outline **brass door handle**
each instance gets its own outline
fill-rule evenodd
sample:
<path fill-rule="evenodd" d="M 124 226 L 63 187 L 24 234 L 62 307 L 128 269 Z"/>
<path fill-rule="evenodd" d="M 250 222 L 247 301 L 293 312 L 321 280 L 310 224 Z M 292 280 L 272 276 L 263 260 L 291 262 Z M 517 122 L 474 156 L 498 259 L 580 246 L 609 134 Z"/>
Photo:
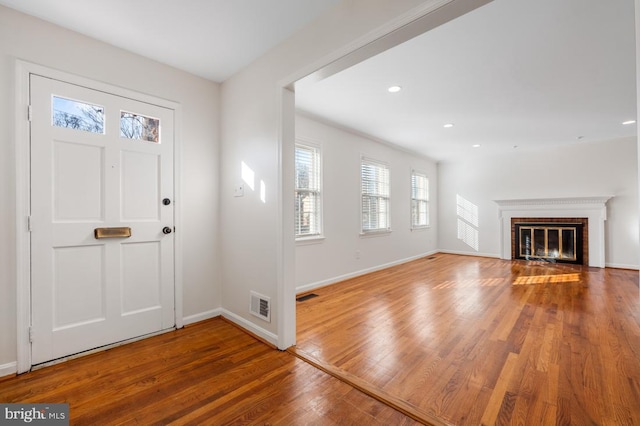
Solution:
<path fill-rule="evenodd" d="M 94 235 L 95 239 L 114 238 L 127 238 L 131 237 L 131 227 L 107 227 L 103 228 L 94 228 Z"/>

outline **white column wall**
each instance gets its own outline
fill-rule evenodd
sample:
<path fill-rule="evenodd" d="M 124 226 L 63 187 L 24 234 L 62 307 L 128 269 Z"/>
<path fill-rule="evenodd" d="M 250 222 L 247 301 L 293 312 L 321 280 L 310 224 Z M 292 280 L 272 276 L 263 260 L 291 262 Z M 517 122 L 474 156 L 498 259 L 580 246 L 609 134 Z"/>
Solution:
<path fill-rule="evenodd" d="M 424 5 L 440 6 L 423 25 L 431 27 L 473 9 L 487 0 L 420 1 L 416 0 L 350 0 L 341 3 L 310 25 L 222 84 L 222 143 L 221 208 L 223 253 L 222 300 L 225 315 L 271 341 L 280 340 L 279 347 L 285 347 L 295 342 L 295 312 L 287 311 L 285 320 L 276 317 L 283 312 L 277 302 L 277 293 L 292 298 L 294 286 L 284 281 L 287 275 L 282 269 L 289 260 L 284 258 L 294 243 L 292 224 L 282 223 L 282 211 L 293 208 L 293 192 L 280 190 L 291 186 L 278 181 L 282 176 L 292 176 L 291 169 L 294 165 L 280 161 L 282 154 L 293 149 L 293 138 L 281 138 L 294 123 L 282 118 L 282 87 L 345 57 L 366 45 L 357 56 L 363 59 L 372 54 L 376 47 L 367 44 L 410 24 L 425 14 Z M 251 315 L 249 311 L 249 297 L 252 290 L 272 298 L 272 323 L 267 323 Z M 241 180 L 242 161 L 252 170 L 257 185 L 264 181 L 266 196 L 264 202 L 256 190 L 245 191 L 245 197 L 234 197 L 234 189 Z M 288 115 L 293 105 L 285 105 Z M 385 49 L 394 44 L 383 42 Z M 291 295 L 281 289 L 291 289 Z M 409 31 L 398 31 L 406 35 Z"/>

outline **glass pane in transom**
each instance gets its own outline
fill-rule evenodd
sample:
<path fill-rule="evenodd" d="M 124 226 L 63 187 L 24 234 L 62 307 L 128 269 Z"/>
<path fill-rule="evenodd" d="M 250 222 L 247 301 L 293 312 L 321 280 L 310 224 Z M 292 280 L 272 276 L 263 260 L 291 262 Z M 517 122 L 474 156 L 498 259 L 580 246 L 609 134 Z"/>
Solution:
<path fill-rule="evenodd" d="M 129 112 L 121 111 L 120 129 L 121 137 L 126 138 L 158 143 L 160 142 L 160 120 L 155 118 Z"/>
<path fill-rule="evenodd" d="M 57 127 L 68 128 L 95 133 L 104 134 L 104 107 L 85 102 L 70 99 L 56 96 L 52 97 L 52 125 Z"/>

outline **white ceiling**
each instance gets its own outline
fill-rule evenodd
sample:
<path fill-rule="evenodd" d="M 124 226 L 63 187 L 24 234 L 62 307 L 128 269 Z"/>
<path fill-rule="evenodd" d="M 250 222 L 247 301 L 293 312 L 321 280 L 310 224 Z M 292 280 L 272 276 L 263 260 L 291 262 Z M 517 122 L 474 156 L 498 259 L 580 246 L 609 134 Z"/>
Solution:
<path fill-rule="evenodd" d="M 441 161 L 460 155 L 481 155 L 565 144 L 580 144 L 636 135 L 636 125 L 624 126 L 620 122 L 636 118 L 634 0 L 496 0 L 464 16 L 320 82 L 296 90 L 297 107 L 307 113 Z M 341 0 L 83 0 L 0 0 L 1 4 L 214 81 L 225 80 L 339 2 Z M 389 94 L 385 89 L 393 84 L 403 86 L 401 93 Z M 454 123 L 454 127 L 445 130 L 444 123 Z"/>
<path fill-rule="evenodd" d="M 306 112 L 391 143 L 397 144 L 440 161 L 463 155 L 476 156 L 562 144 L 580 144 L 636 135 L 636 126 L 620 124 L 636 117 L 634 0 L 496 0 L 468 14 L 309 87 L 304 85 L 296 93 L 297 107 Z M 390 94 L 386 90 L 391 85 L 403 86 L 402 92 Z M 443 128 L 445 123 L 454 123 L 454 128 Z"/>
<path fill-rule="evenodd" d="M 223 81 L 308 24 L 341 0 L 125 0 L 0 0 L 0 4 L 20 11 L 130 51 L 217 82 Z"/>

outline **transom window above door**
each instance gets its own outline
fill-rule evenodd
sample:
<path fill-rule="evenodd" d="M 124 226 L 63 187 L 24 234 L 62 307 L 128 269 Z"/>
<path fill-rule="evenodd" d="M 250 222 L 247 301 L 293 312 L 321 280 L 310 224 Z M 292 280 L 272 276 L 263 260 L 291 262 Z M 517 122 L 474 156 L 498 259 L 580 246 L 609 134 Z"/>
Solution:
<path fill-rule="evenodd" d="M 156 118 L 148 117 L 140 114 L 136 114 L 131 112 L 121 111 L 120 116 L 120 135 L 122 138 L 135 139 L 150 142 L 160 143 L 160 120 Z"/>
<path fill-rule="evenodd" d="M 105 134 L 105 107 L 90 102 L 71 99 L 53 95 L 52 100 L 52 126 L 73 129 L 92 133 Z M 126 111 L 120 111 L 120 137 L 149 142 L 160 143 L 160 119 Z"/>
<path fill-rule="evenodd" d="M 104 112 L 104 107 L 90 103 L 56 96 L 52 96 L 52 125 L 57 127 L 74 129 L 94 133 L 104 134 L 105 123 Z"/>

